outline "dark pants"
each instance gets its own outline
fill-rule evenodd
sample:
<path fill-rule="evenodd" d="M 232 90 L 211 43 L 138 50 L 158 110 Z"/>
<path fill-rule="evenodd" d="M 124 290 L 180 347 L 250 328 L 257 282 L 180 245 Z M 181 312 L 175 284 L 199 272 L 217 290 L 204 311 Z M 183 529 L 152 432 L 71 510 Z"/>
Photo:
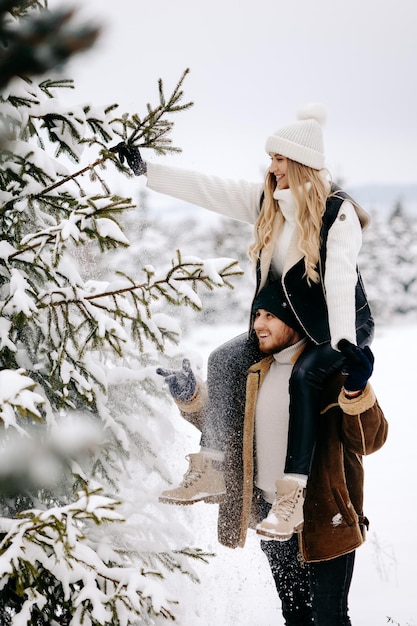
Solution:
<path fill-rule="evenodd" d="M 348 596 L 353 573 L 355 557 L 355 551 L 325 562 L 309 564 L 311 592 L 313 601 L 313 606 L 314 624 L 321 626 L 350 626 L 351 622 L 348 613 Z"/>
<path fill-rule="evenodd" d="M 265 356 L 259 349 L 256 336 L 244 333 L 220 346 L 211 353 L 208 360 L 207 381 L 208 398 L 203 415 L 203 432 L 201 440 L 201 446 L 224 451 L 226 441 L 242 423 L 244 414 L 245 393 L 247 369 Z M 290 415 L 285 473 L 309 474 L 316 438 L 317 417 L 319 410 L 320 393 L 325 379 L 334 372 L 342 367 L 344 359 L 340 352 L 334 351 L 329 343 L 318 346 L 311 344 L 306 348 L 297 361 L 293 369 L 290 381 Z M 358 330 L 357 337 L 358 345 L 363 346 L 370 342 L 374 323 L 370 321 L 367 325 Z"/>
<path fill-rule="evenodd" d="M 298 536 L 294 535 L 289 541 L 261 541 L 261 547 L 268 560 L 282 607 L 282 612 L 286 626 L 350 626 L 351 622 L 348 615 L 348 597 L 354 566 L 355 552 L 326 561 L 318 563 L 302 564 L 299 555 Z M 261 515 L 266 516 L 269 510 L 269 504 L 261 499 Z"/>

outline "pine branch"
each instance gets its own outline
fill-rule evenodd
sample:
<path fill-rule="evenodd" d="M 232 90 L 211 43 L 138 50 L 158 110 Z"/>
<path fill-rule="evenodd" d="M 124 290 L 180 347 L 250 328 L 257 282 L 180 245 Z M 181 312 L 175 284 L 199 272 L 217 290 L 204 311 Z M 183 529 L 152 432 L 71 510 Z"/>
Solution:
<path fill-rule="evenodd" d="M 186 110 L 193 106 L 193 102 L 189 102 L 182 105 L 179 104 L 183 97 L 182 84 L 190 71 L 188 67 L 183 73 L 167 102 L 164 95 L 162 78 L 158 82 L 160 102 L 159 106 L 153 109 L 150 104 L 147 105 L 148 111 L 148 115 L 141 121 L 139 117 L 135 117 L 135 122 L 137 119 L 137 126 L 130 135 L 127 140 L 128 145 L 132 145 L 145 148 L 154 146 L 156 139 L 160 142 L 172 128 L 170 123 L 161 124 L 163 116 L 167 113 L 174 113 Z M 165 143 L 164 148 L 161 147 L 157 150 L 163 155 L 168 148 Z"/>
<path fill-rule="evenodd" d="M 115 134 L 121 138 L 126 145 L 142 148 L 149 148 L 160 154 L 165 154 L 169 152 L 181 152 L 180 148 L 172 146 L 172 141 L 168 136 L 174 125 L 172 121 L 165 119 L 167 115 L 188 109 L 193 106 L 193 102 L 188 102 L 182 105 L 178 104 L 183 96 L 182 85 L 190 69 L 186 69 L 168 99 L 164 96 L 162 88 L 162 79 L 159 79 L 159 91 L 160 103 L 153 108 L 147 103 L 148 113 L 142 120 L 137 113 L 131 116 L 125 115 L 120 118 L 114 118 L 110 123 L 115 127 L 121 124 L 122 130 L 115 129 Z M 89 171 L 92 176 L 98 176 L 96 169 L 105 166 L 106 161 L 110 161 L 123 173 L 132 177 L 130 169 L 122 164 L 113 148 L 109 148 L 95 137 L 83 141 L 91 145 L 98 144 L 101 148 L 101 155 L 93 162 L 47 186 L 37 193 L 28 195 L 24 194 L 12 199 L 15 203 L 25 198 L 34 199 L 41 199 L 53 191 L 71 181 L 75 181 Z M 53 129 L 56 116 L 44 116 L 45 130 L 50 129 L 50 140 L 59 143 L 58 151 L 64 151 L 77 161 L 77 156 L 66 143 L 59 139 Z M 106 139 L 109 135 L 103 130 L 98 120 L 86 119 L 88 123 Z M 60 115 L 59 119 L 76 133 L 70 119 Z M 61 85 L 45 81 L 42 84 L 44 91 Z M 32 131 L 38 133 L 32 124 Z M 110 110 L 117 105 L 111 105 Z"/>
<path fill-rule="evenodd" d="M 102 216 L 109 216 L 135 207 L 130 198 L 120 198 L 119 196 L 99 195 L 86 198 L 84 204 L 80 204 L 75 211 L 68 210 L 68 218 L 73 219 L 73 223 L 79 235 L 85 234 L 91 238 L 98 239 L 103 245 L 105 241 L 109 247 L 116 245 L 127 245 L 119 240 L 114 243 L 110 236 L 102 239 L 94 228 L 88 226 L 87 218 L 94 220 L 98 219 Z M 15 260 L 24 259 L 25 255 L 29 252 L 37 250 L 39 256 L 42 250 L 48 245 L 53 247 L 55 251 L 55 261 L 56 263 L 62 251 L 61 248 L 65 242 L 61 237 L 62 229 L 62 222 L 52 226 L 43 231 L 39 231 L 23 238 L 21 242 L 21 247 L 8 255 L 9 262 Z M 96 207 L 96 202 L 100 202 L 106 200 L 106 205 L 101 207 Z M 78 223 L 83 224 L 78 231 Z M 53 195 L 51 199 L 58 200 Z M 105 187 L 105 181 L 102 182 Z M 63 209 L 60 205 L 58 208 Z"/>
<path fill-rule="evenodd" d="M 195 264 L 187 263 L 175 265 L 165 278 L 154 281 L 151 286 L 149 282 L 145 282 L 114 290 L 91 295 L 83 297 L 84 301 L 94 301 L 98 299 L 120 295 L 127 293 L 131 293 L 138 290 L 148 290 L 152 287 L 156 288 L 160 288 L 165 285 L 172 287 L 171 281 L 175 272 L 179 270 L 186 270 L 187 267 L 193 267 L 195 272 L 190 275 L 174 277 L 175 282 L 181 282 L 204 283 L 209 289 L 211 284 L 211 278 L 208 274 L 204 274 L 199 270 L 195 270 Z M 244 274 L 238 267 L 237 261 L 234 261 L 220 273 L 221 278 L 240 275 Z M 77 299 L 66 299 L 48 302 L 48 306 L 58 306 L 70 304 L 77 304 L 83 301 Z M 49 296 L 57 295 L 62 296 L 62 292 L 58 292 L 51 291 Z M 231 284 L 227 283 L 230 288 L 233 288 Z M 233 270 L 234 267 L 238 268 Z"/>
<path fill-rule="evenodd" d="M 47 187 L 37 194 L 32 196 L 34 198 L 40 198 L 44 196 L 49 194 L 50 192 L 67 183 L 74 180 L 87 172 L 92 170 L 99 165 L 103 164 L 109 157 L 103 157 L 98 159 L 93 163 L 84 167 L 81 169 L 59 180 L 53 184 Z"/>
<path fill-rule="evenodd" d="M 120 503 L 103 495 L 100 489 L 90 490 L 86 487 L 75 502 L 64 506 L 57 506 L 46 512 L 34 509 L 25 512 L 17 519 L 11 522 L 9 531 L 2 539 L 0 547 L 3 557 L 3 566 L 0 573 L 4 582 L 8 581 L 19 591 L 22 599 L 34 597 L 40 604 L 35 603 L 31 608 L 31 623 L 42 609 L 42 617 L 52 623 L 60 616 L 59 623 L 67 623 L 66 616 L 83 622 L 83 614 L 90 622 L 94 617 L 94 608 L 88 600 L 94 596 L 96 606 L 99 602 L 103 610 L 110 610 L 117 619 L 117 605 L 121 602 L 126 606 L 124 616 L 129 618 L 128 624 L 136 623 L 137 618 L 147 612 L 168 619 L 176 619 L 168 606 L 174 603 L 166 598 L 162 601 L 158 611 L 153 607 L 151 598 L 147 592 L 148 586 L 146 578 L 151 577 L 163 580 L 162 573 L 142 568 L 138 569 L 130 559 L 130 555 L 118 554 L 117 547 L 113 551 L 113 560 L 102 558 L 96 552 L 94 542 L 88 541 L 87 532 L 90 526 L 123 522 L 122 517 L 116 510 Z M 10 552 L 11 568 L 3 567 Z M 37 554 L 36 562 L 31 562 L 29 553 Z M 61 580 L 57 577 L 57 562 L 60 570 Z"/>

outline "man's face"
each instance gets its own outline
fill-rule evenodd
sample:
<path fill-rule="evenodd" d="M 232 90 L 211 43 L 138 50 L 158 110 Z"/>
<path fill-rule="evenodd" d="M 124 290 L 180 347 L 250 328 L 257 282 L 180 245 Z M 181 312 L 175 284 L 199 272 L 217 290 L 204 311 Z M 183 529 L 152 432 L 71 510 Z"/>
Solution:
<path fill-rule="evenodd" d="M 260 350 L 266 354 L 270 354 L 278 352 L 298 342 L 301 338 L 300 333 L 286 325 L 284 322 L 271 313 L 263 309 L 258 309 L 255 314 L 254 328 L 259 344 Z"/>

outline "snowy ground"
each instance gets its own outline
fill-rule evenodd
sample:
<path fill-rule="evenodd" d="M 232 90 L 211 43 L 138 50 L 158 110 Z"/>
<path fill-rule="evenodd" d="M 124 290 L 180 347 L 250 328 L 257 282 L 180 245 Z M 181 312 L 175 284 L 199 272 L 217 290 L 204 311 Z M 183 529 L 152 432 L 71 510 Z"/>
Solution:
<path fill-rule="evenodd" d="M 372 382 L 390 425 L 389 439 L 382 450 L 366 458 L 365 512 L 371 523 L 366 544 L 358 550 L 354 578 L 350 596 L 350 612 L 353 626 L 381 626 L 388 623 L 403 626 L 417 626 L 416 575 L 412 568 L 417 556 L 417 537 L 414 518 L 417 508 L 417 499 L 412 460 L 416 454 L 417 428 L 417 412 L 411 392 L 417 382 L 416 354 L 417 350 L 417 325 L 398 324 L 378 330 L 373 345 L 376 361 Z M 207 565 L 200 565 L 196 568 L 202 584 L 196 585 L 181 578 L 179 592 L 181 599 L 181 613 L 177 622 L 182 626 L 233 626 L 283 626 L 280 606 L 265 557 L 261 551 L 256 535 L 251 531 L 244 549 L 231 550 L 218 545 L 216 535 L 217 505 L 198 504 L 190 507 L 178 507 L 178 519 L 184 522 L 194 535 L 193 544 L 218 555 Z M 191 355 L 205 363 L 206 357 L 213 347 L 246 329 L 226 326 L 219 328 L 207 327 L 196 330 L 181 346 Z M 180 478 L 186 468 L 185 453 L 198 451 L 198 436 L 194 429 L 178 417 L 174 408 L 172 418 L 178 426 L 177 438 L 168 445 L 173 455 L 173 476 Z"/>

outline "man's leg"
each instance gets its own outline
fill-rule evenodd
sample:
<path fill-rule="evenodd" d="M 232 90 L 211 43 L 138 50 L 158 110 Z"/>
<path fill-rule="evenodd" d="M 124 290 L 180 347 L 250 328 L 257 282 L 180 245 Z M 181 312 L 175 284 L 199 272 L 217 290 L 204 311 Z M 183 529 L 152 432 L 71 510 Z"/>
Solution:
<path fill-rule="evenodd" d="M 314 623 L 310 593 L 309 565 L 302 565 L 299 558 L 299 548 L 297 536 L 293 536 L 289 541 L 260 541 L 261 547 L 268 560 L 282 607 L 282 612 L 286 626 L 314 626 Z M 261 500 L 262 514 L 267 515 L 270 505 Z"/>
<path fill-rule="evenodd" d="M 310 582 L 313 607 L 314 623 L 319 626 L 350 626 L 351 622 L 348 613 L 348 596 L 354 568 L 355 553 L 354 551 L 346 555 L 318 563 L 313 563 L 309 564 Z"/>

